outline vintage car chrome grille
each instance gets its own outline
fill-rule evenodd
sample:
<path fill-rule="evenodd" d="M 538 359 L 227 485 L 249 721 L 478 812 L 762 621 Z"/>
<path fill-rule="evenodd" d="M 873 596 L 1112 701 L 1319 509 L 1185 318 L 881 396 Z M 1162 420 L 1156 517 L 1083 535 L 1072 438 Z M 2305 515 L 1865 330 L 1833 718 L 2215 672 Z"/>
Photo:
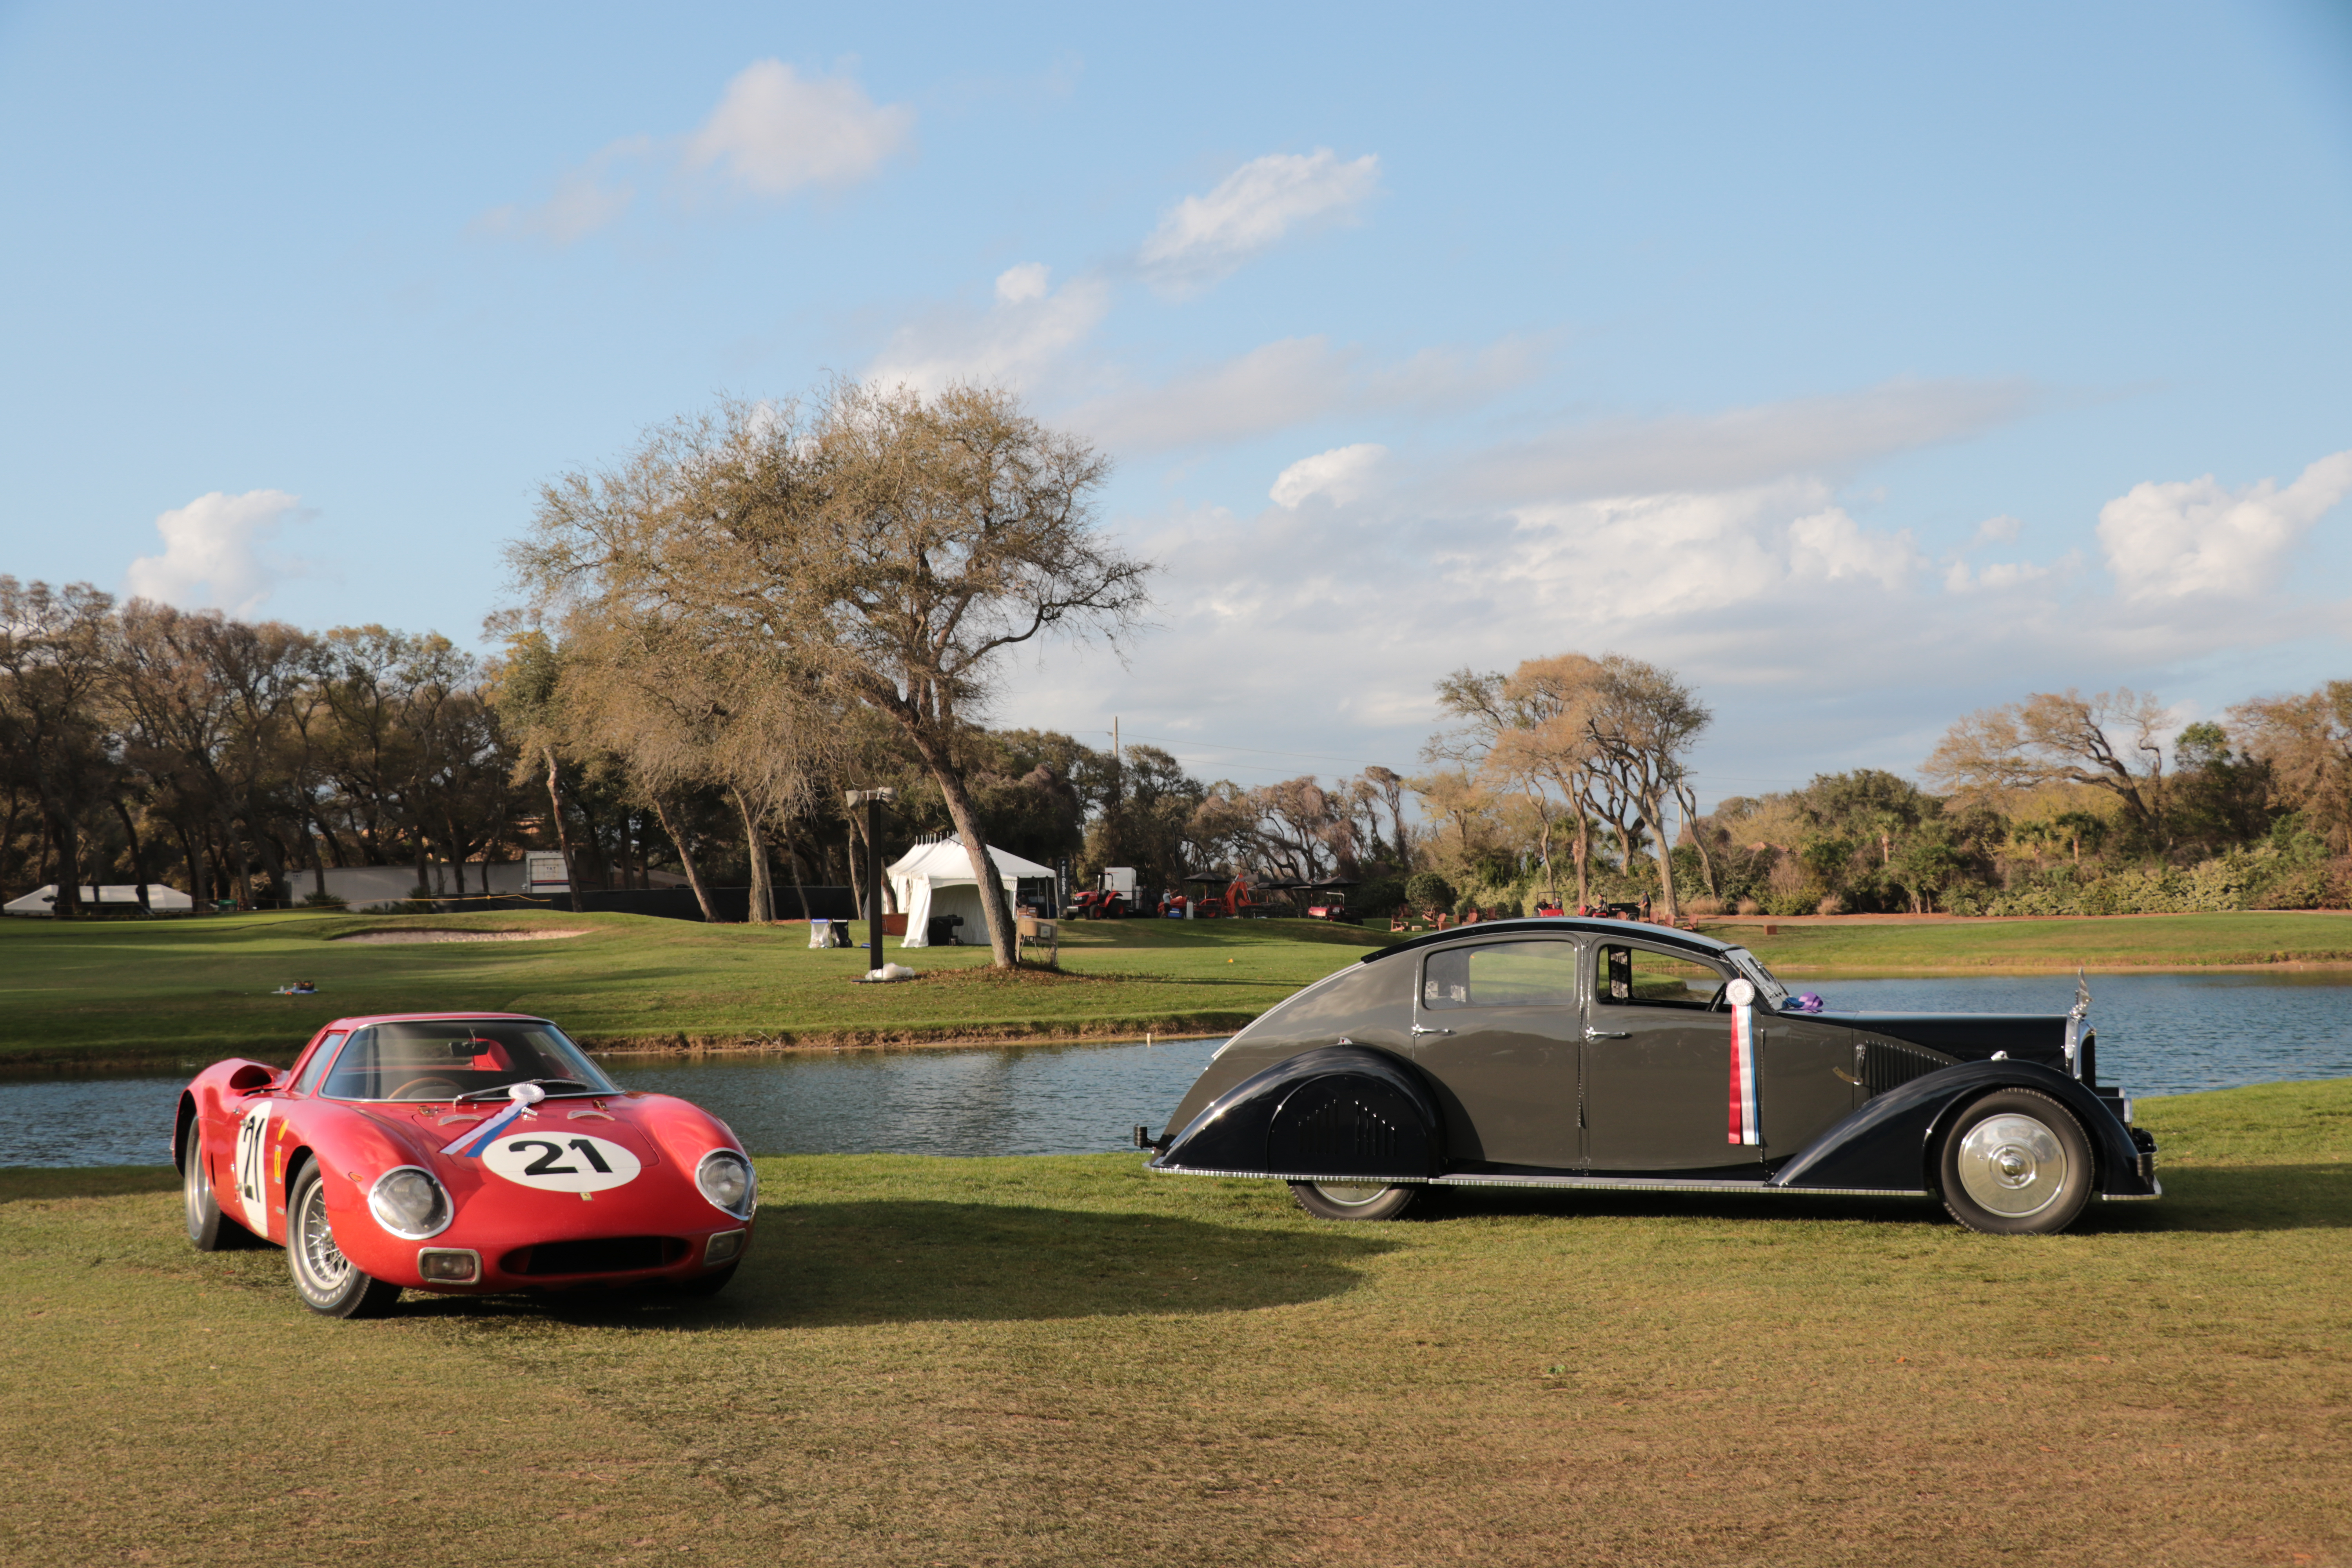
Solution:
<path fill-rule="evenodd" d="M 1909 1044 L 1872 1040 L 1856 1047 L 1856 1072 L 1865 1091 L 1875 1097 L 1923 1075 L 1957 1063 L 1955 1058 Z"/>
<path fill-rule="evenodd" d="M 504 1272 L 525 1277 L 625 1273 L 662 1268 L 681 1261 L 691 1248 L 684 1239 L 660 1237 L 628 1237 L 544 1243 L 510 1251 L 500 1259 Z"/>
<path fill-rule="evenodd" d="M 1297 1152 L 1307 1161 L 1334 1169 L 1347 1169 L 1354 1161 L 1394 1159 L 1398 1152 L 1398 1128 L 1354 1098 L 1341 1097 L 1317 1109 L 1300 1121 L 1296 1132 Z"/>

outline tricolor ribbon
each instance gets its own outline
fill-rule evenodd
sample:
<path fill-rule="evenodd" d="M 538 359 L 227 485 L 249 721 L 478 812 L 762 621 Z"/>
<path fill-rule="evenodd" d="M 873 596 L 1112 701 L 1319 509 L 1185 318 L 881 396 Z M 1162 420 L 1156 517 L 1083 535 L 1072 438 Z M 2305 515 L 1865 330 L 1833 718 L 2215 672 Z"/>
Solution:
<path fill-rule="evenodd" d="M 522 1117 L 536 1114 L 529 1108 L 545 1097 L 545 1090 L 538 1084 L 518 1083 L 509 1087 L 508 1092 L 512 1103 L 488 1121 L 462 1134 L 440 1151 L 444 1156 L 477 1156 L 499 1135 Z"/>
<path fill-rule="evenodd" d="M 1731 1007 L 1731 1043 L 1728 1100 L 1727 1144 L 1753 1146 L 1761 1144 L 1757 1089 L 1757 1039 L 1754 1007 L 1748 1005 L 1737 1005 Z"/>

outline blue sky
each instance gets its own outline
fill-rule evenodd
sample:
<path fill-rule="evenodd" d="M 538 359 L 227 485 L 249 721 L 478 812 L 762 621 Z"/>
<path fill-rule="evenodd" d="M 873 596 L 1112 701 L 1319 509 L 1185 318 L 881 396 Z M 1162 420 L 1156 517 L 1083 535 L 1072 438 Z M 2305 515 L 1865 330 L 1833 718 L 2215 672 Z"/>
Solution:
<path fill-rule="evenodd" d="M 1824 768 L 1914 768 L 1952 717 L 2036 689 L 2153 687 L 2189 717 L 2347 674 L 2352 559 L 2352 21 L 2342 5 L 1166 9 L 838 7 L 262 9 L 0 7 L 0 570 L 324 626 L 371 621 L 470 637 L 506 596 L 499 554 L 550 476 L 619 458 L 640 429 L 728 395 L 789 397 L 828 374 L 1001 380 L 1118 458 L 1103 524 L 1162 563 L 1159 612 L 1127 657 L 1055 648 L 1010 670 L 998 720 L 1165 741 L 1203 773 L 1249 782 L 1414 758 L 1438 674 L 1579 648 L 1659 659 L 1697 682 L 1719 715 L 1700 761 L 1709 796 L 1783 786 Z"/>

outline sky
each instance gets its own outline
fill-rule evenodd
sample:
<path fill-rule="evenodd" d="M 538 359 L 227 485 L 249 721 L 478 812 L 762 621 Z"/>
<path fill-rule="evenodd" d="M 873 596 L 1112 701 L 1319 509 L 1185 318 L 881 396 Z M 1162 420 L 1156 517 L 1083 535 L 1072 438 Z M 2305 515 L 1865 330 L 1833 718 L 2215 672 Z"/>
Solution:
<path fill-rule="evenodd" d="M 2352 672 L 2352 4 L 1421 7 L 748 5 L 333 8 L 0 5 L 0 572 L 323 627 L 373 622 L 478 643 L 483 617 L 514 600 L 501 556 L 551 478 L 620 460 L 645 429 L 730 397 L 792 398 L 838 374 L 910 384 L 999 383 L 1116 460 L 1097 525 L 1160 568 L 1121 648 L 1056 644 L 1012 662 L 992 721 L 1163 744 L 1202 774 L 1246 784 L 1418 763 L 1439 676 L 1570 651 L 1625 653 L 1679 671 L 1716 714 L 1695 760 L 1706 801 L 1865 765 L 1911 774 L 1961 713 L 2043 689 L 2152 689 L 2186 721 Z"/>

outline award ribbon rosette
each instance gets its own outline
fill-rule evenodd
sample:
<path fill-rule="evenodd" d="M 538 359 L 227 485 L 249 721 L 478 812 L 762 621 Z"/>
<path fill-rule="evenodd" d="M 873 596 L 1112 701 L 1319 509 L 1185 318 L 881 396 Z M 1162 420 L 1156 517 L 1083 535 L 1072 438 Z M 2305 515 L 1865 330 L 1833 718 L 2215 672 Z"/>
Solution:
<path fill-rule="evenodd" d="M 1726 988 L 1726 999 L 1730 1007 L 1731 1042 L 1728 1091 L 1727 1144 L 1755 1146 L 1761 1142 L 1757 1089 L 1757 1036 L 1754 1003 L 1757 995 L 1753 984 L 1743 976 L 1730 980 Z"/>
<path fill-rule="evenodd" d="M 519 1120 L 537 1115 L 530 1108 L 546 1097 L 544 1089 L 536 1083 L 516 1083 L 509 1087 L 509 1106 L 484 1123 L 462 1134 L 440 1151 L 446 1156 L 478 1156 L 490 1142 Z"/>

